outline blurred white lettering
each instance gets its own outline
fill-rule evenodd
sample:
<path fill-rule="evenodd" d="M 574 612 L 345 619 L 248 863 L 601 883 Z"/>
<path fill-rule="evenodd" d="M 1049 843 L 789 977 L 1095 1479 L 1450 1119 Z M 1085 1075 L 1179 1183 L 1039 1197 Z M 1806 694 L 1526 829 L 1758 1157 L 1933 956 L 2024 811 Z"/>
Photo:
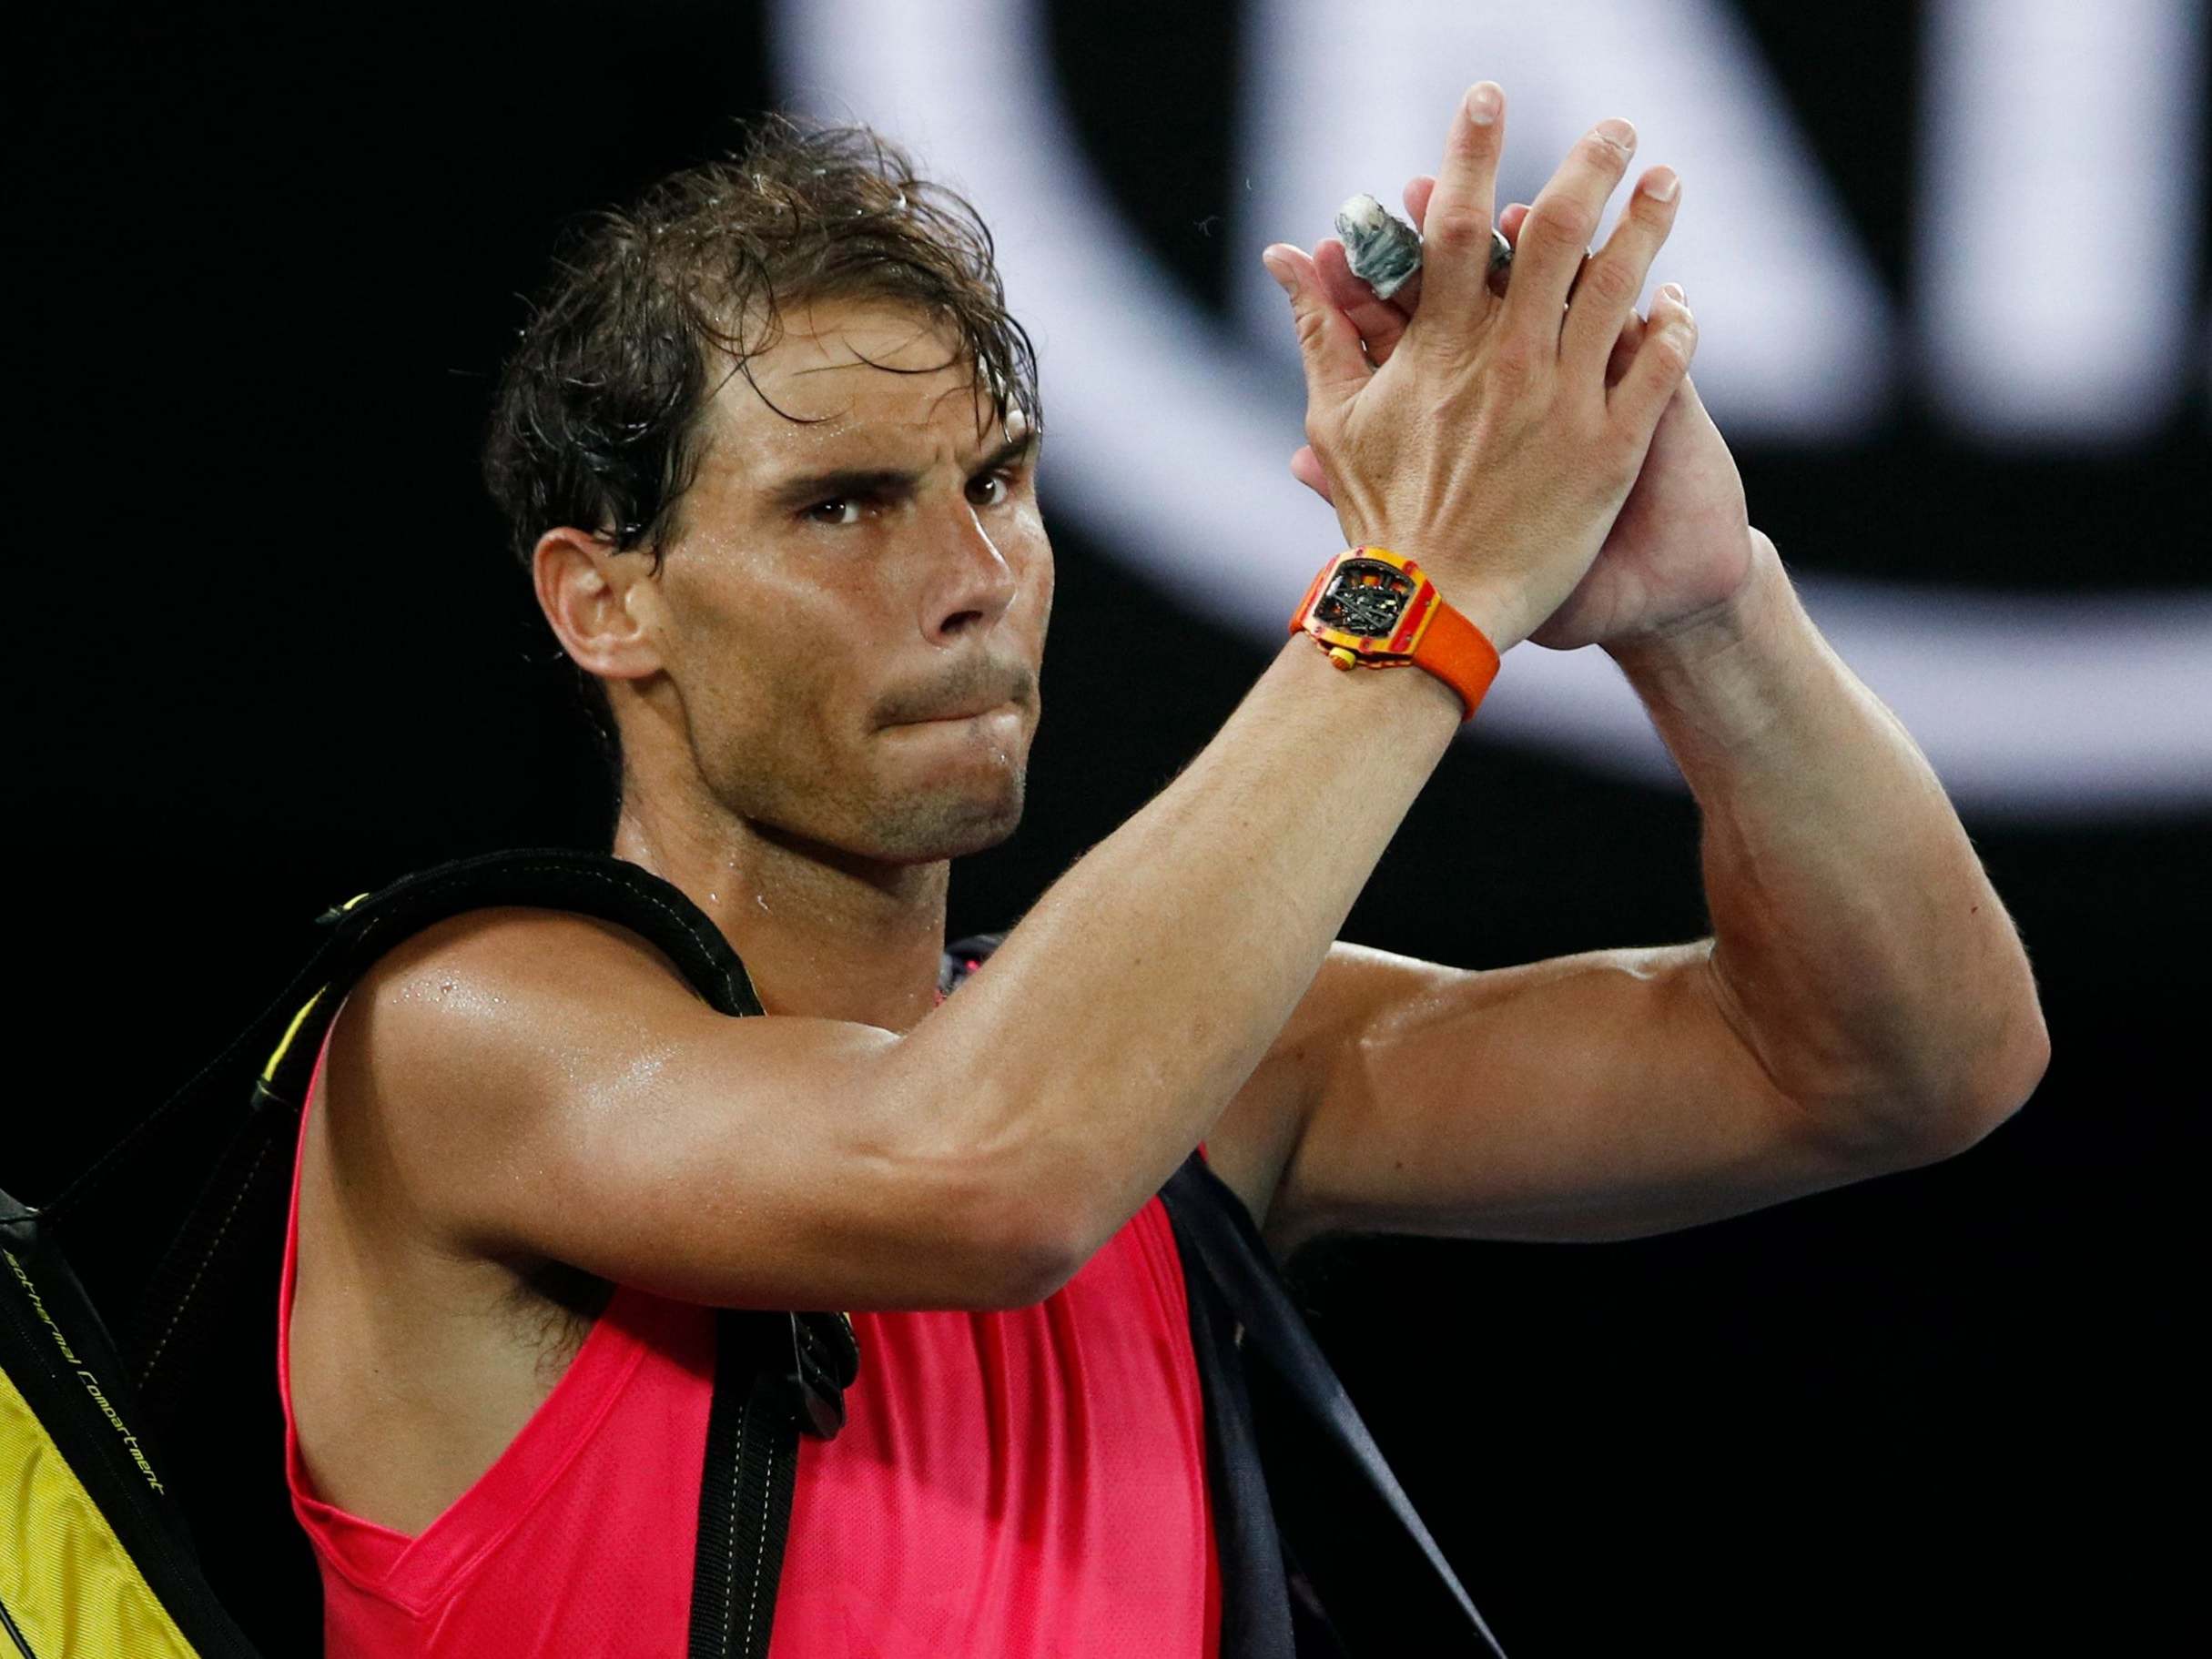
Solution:
<path fill-rule="evenodd" d="M 1914 226 L 1918 329 L 1929 400 L 1950 420 L 1988 442 L 2072 445 L 2139 439 L 2172 416 L 2189 380 L 2190 309 L 2201 198 L 2201 6 L 2183 0 L 1932 0 L 1927 30 L 1920 197 Z"/>
<path fill-rule="evenodd" d="M 1508 0 L 1411 0 L 1384 8 L 1346 0 L 1264 0 L 1247 13 L 1242 146 L 1252 188 L 1233 202 L 1235 246 L 1327 235 L 1335 204 L 1364 189 L 1399 213 L 1405 178 L 1436 167 L 1449 111 L 1470 82 L 1489 77 L 1506 88 L 1507 142 L 1497 205 L 1532 199 L 1567 149 L 1600 117 L 1627 116 L 1639 135 L 1633 173 L 1663 161 L 1683 176 L 1684 210 L 1647 284 L 1683 283 L 1700 321 L 1697 384 L 1727 430 L 1819 442 L 1863 431 L 1888 401 L 1895 320 L 1876 273 L 1740 24 L 1717 0 L 1591 0 L 1538 6 Z M 1281 293 L 1254 259 L 1234 268 L 1246 326 L 1273 352 L 1291 346 L 1279 324 Z"/>

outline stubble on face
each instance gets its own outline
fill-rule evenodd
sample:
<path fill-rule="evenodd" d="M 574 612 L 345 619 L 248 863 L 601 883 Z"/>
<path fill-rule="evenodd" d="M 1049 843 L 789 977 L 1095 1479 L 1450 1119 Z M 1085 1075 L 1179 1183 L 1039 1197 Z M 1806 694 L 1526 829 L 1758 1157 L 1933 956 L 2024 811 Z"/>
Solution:
<path fill-rule="evenodd" d="M 724 382 L 710 410 L 709 441 L 667 564 L 670 684 L 702 809 L 744 821 L 766 839 L 896 865 L 939 862 L 999 844 L 1014 831 L 1024 805 L 1026 761 L 1039 711 L 1037 679 L 1051 591 L 1050 554 L 1026 470 L 1018 492 L 959 522 L 963 469 L 1025 428 L 1019 410 L 1002 429 L 948 338 L 901 309 L 822 303 L 788 320 L 783 339 Z M 797 474 L 874 467 L 918 474 L 909 498 L 814 513 L 767 501 L 770 489 Z M 980 535 L 1016 583 L 1003 614 L 951 637 L 931 637 L 925 624 L 981 552 Z M 1010 705 L 1007 713 L 921 724 L 983 703 Z"/>

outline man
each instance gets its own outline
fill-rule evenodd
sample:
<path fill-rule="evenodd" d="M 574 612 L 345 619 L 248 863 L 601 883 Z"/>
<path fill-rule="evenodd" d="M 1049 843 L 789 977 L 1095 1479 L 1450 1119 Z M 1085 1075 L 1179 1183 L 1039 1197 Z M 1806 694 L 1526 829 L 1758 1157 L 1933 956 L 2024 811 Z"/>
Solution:
<path fill-rule="evenodd" d="M 1281 1255 L 1333 1229 L 1525 1239 L 1624 1239 L 1695 1224 L 1958 1152 L 2026 1099 L 2048 1057 L 2029 965 L 1940 787 L 1906 734 L 1811 628 L 1686 377 L 1695 329 L 1679 289 L 1633 310 L 1679 195 L 1669 169 L 1646 170 L 1606 245 L 1584 256 L 1635 142 L 1625 122 L 1600 123 L 1507 228 L 1517 252 L 1502 295 L 1486 282 L 1503 102 L 1485 82 L 1452 115 L 1441 169 L 1407 190 L 1426 234 L 1423 288 L 1387 306 L 1351 281 L 1339 248 L 1266 250 L 1290 293 L 1311 395 L 1298 474 L 1336 503 L 1347 542 L 1412 557 L 1487 647 L 1603 645 L 1630 675 L 1701 804 L 1713 939 L 1471 973 L 1334 942 L 1344 915 L 1482 687 L 1477 667 L 1347 672 L 1294 636 L 1191 767 L 1059 880 L 956 996 L 938 995 L 949 861 L 1003 839 L 1020 818 L 1053 575 L 1034 488 L 1042 422 L 1026 339 L 1005 313 L 983 229 L 872 135 L 769 126 L 737 164 L 676 176 L 572 248 L 502 386 L 488 465 L 547 619 L 610 716 L 622 790 L 613 851 L 669 879 L 715 919 L 746 966 L 769 1017 L 725 1020 L 626 930 L 552 910 L 481 910 L 428 928 L 361 981 L 331 1029 L 302 1132 L 286 1300 L 295 1502 L 322 1562 L 332 1654 L 675 1651 L 681 1637 L 715 1306 L 851 1309 L 866 1358 L 837 1439 L 806 1442 L 774 1629 L 777 1653 L 1210 1654 L 1220 1622 L 1205 1455 L 1174 1248 L 1153 1195 L 1198 1143 Z"/>

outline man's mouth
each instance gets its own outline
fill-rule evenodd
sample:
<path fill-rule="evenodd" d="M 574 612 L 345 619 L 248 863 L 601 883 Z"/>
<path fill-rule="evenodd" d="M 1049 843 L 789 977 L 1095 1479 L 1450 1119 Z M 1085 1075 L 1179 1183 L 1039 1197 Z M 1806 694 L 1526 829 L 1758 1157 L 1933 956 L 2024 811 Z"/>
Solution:
<path fill-rule="evenodd" d="M 939 691 L 940 701 L 934 703 L 921 696 L 897 699 L 890 703 L 889 715 L 882 723 L 892 726 L 953 723 L 1003 713 L 1018 712 L 1032 696 L 1032 681 L 1004 671 L 989 674 L 980 684 L 974 674 L 961 676 L 969 683 L 948 685 Z"/>

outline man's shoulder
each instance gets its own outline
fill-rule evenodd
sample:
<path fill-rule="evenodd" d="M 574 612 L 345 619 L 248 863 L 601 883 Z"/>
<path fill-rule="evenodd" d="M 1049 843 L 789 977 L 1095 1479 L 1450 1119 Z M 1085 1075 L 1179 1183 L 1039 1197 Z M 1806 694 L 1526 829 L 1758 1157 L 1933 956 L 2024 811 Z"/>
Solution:
<path fill-rule="evenodd" d="M 522 905 L 469 910 L 429 925 L 391 946 L 357 978 L 330 1028 L 322 1088 L 332 1158 L 351 1178 L 400 1185 L 426 1161 L 471 1156 L 533 1102 L 550 1105 L 549 1086 L 562 1075 L 559 1048 L 592 1042 L 621 1042 L 624 1027 L 649 1040 L 656 1007 L 696 1001 L 675 966 L 644 938 L 621 926 L 578 913 Z"/>
<path fill-rule="evenodd" d="M 573 985 L 600 985 L 609 974 L 644 986 L 671 980 L 681 986 L 682 975 L 662 951 L 639 934 L 621 925 L 568 909 L 497 905 L 468 910 L 431 923 L 394 944 L 363 972 L 355 989 L 438 998 L 449 986 L 456 992 L 472 982 L 497 983 L 523 994 L 558 996 Z"/>

